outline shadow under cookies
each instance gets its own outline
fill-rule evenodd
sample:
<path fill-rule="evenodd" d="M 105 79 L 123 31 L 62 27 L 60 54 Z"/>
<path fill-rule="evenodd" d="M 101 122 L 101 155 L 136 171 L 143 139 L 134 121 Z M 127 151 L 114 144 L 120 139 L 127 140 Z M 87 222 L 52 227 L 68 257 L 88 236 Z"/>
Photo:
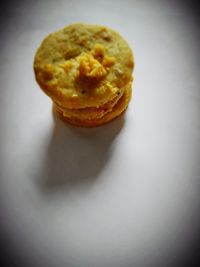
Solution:
<path fill-rule="evenodd" d="M 112 122 L 100 127 L 92 128 L 83 128 L 72 126 L 63 122 L 53 114 L 54 118 L 54 127 L 44 161 L 41 164 L 41 168 L 36 178 L 35 182 L 41 192 L 46 195 L 50 195 L 73 189 L 77 189 L 81 187 L 89 187 L 96 181 L 110 159 L 112 155 L 112 143 L 123 127 L 125 118 L 123 114 Z"/>

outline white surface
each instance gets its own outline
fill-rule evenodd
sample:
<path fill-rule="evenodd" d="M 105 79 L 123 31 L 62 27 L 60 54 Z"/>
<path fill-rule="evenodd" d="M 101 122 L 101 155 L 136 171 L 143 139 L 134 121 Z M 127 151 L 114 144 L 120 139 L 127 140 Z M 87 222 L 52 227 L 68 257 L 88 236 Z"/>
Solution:
<path fill-rule="evenodd" d="M 198 216 L 199 199 L 198 192 L 200 169 L 199 165 L 200 147 L 200 107 L 199 46 L 199 31 L 190 10 L 180 4 L 166 1 L 66 1 L 39 1 L 17 4 L 5 9 L 4 30 L 2 34 L 0 76 L 1 91 L 0 96 L 0 134 L 1 209 L 8 234 L 18 252 L 26 256 L 34 266 L 79 267 L 104 267 L 161 266 L 168 263 L 175 257 L 181 257 L 193 236 Z M 127 40 L 134 51 L 136 64 L 134 89 L 134 97 L 125 116 L 103 127 L 92 129 L 82 129 L 68 126 L 52 116 L 50 101 L 39 88 L 34 79 L 32 68 L 34 54 L 41 41 L 47 34 L 68 24 L 79 21 L 107 25 L 119 31 Z"/>

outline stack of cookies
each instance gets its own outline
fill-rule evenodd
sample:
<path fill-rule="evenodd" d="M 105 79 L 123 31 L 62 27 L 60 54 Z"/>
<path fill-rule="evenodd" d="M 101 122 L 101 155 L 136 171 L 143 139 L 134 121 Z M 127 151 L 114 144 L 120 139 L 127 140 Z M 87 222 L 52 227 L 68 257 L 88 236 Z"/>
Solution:
<path fill-rule="evenodd" d="M 35 56 L 34 64 L 34 68 L 36 79 L 43 91 L 53 100 L 54 106 L 54 110 L 61 119 L 74 125 L 85 127 L 92 127 L 99 126 L 112 120 L 117 117 L 126 109 L 131 98 L 132 88 L 132 75 L 134 64 L 132 52 L 127 43 L 118 33 L 108 28 L 98 25 L 72 24 L 61 30 L 47 36 L 38 49 Z"/>

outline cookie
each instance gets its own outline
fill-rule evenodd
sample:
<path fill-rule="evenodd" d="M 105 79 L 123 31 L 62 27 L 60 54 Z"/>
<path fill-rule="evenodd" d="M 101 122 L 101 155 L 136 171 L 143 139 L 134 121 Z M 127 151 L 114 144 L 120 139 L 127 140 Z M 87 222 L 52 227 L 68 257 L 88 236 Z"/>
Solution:
<path fill-rule="evenodd" d="M 57 110 L 60 110 L 61 113 L 63 113 L 63 116 L 76 118 L 82 120 L 100 119 L 102 117 L 113 109 L 113 108 L 117 103 L 122 96 L 126 88 L 129 88 L 131 85 L 131 83 L 130 83 L 124 87 L 120 94 L 111 101 L 110 101 L 103 105 L 98 108 L 93 107 L 81 109 L 70 109 L 64 108 L 61 106 L 60 106 L 54 102 L 55 105 Z"/>
<path fill-rule="evenodd" d="M 82 127 L 94 127 L 102 125 L 111 121 L 116 118 L 125 111 L 127 107 L 130 100 L 131 100 L 132 90 L 131 86 L 129 86 L 125 91 L 123 95 L 119 100 L 117 104 L 115 105 L 111 111 L 101 118 L 100 119 L 96 119 L 86 120 L 78 118 L 64 116 L 64 114 L 57 109 L 55 105 L 54 106 L 54 110 L 59 117 L 64 121 L 70 123 L 70 124 Z"/>
<path fill-rule="evenodd" d="M 115 99 L 123 93 L 123 89 L 132 79 L 132 74 L 134 63 L 132 52 L 126 41 L 118 33 L 111 29 L 99 25 L 77 24 L 73 24 L 47 36 L 37 50 L 34 61 L 34 69 L 36 80 L 45 93 L 52 98 L 52 100 L 62 107 L 68 109 L 98 108 Z"/>

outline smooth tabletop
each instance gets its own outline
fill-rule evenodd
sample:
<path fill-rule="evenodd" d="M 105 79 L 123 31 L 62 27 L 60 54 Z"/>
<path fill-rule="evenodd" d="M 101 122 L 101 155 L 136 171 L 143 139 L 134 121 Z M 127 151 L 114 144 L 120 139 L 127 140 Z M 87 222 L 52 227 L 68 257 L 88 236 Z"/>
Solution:
<path fill-rule="evenodd" d="M 183 1 L 121 1 L 62 0 L 58 1 L 18 1 L 2 6 L 1 13 L 0 76 L 0 194 L 1 232 L 9 241 L 13 250 L 26 261 L 26 266 L 41 267 L 153 267 L 174 266 L 188 251 L 199 229 L 200 136 L 200 56 L 199 49 L 200 33 L 197 20 L 192 6 Z M 118 31 L 126 39 L 133 50 L 135 59 L 133 98 L 125 115 L 102 127 L 86 129 L 66 125 L 53 115 L 51 101 L 39 88 L 35 80 L 32 66 L 35 52 L 42 40 L 47 34 L 75 22 L 96 23 L 110 27 Z"/>

